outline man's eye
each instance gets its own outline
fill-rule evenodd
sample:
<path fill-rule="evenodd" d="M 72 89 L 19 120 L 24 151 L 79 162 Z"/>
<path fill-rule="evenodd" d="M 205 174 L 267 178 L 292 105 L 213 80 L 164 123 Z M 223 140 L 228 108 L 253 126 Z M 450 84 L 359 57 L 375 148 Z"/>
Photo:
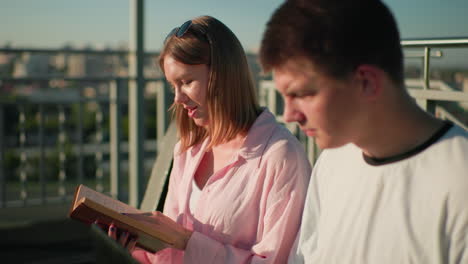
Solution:
<path fill-rule="evenodd" d="M 308 92 L 303 92 L 291 93 L 287 95 L 291 98 L 303 98 L 311 96 L 314 96 L 316 93 L 313 91 L 306 91 Z"/>
<path fill-rule="evenodd" d="M 295 93 L 291 93 L 287 95 L 287 97 L 292 98 L 296 98 L 301 97 L 301 94 Z"/>

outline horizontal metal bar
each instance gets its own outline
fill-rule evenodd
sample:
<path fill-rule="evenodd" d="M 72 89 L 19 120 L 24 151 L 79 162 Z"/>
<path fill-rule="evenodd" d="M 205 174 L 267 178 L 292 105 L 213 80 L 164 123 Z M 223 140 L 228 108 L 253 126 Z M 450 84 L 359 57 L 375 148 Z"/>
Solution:
<path fill-rule="evenodd" d="M 52 48 L 19 48 L 1 47 L 0 52 L 9 53 L 55 53 L 78 54 L 102 55 L 127 55 L 131 52 L 128 50 L 104 49 L 100 50 L 94 49 L 84 49 L 64 48 L 60 48 L 56 49 Z M 156 56 L 160 53 L 156 51 L 145 52 L 145 55 L 152 56 Z"/>
<path fill-rule="evenodd" d="M 37 105 L 41 104 L 46 105 L 54 105 L 63 104 L 68 105 L 78 103 L 115 103 L 116 101 L 108 98 L 100 96 L 101 97 L 89 98 L 73 98 L 69 99 L 65 98 L 50 98 L 44 97 L 46 98 L 25 99 L 21 98 L 19 99 L 11 100 L 0 98 L 0 105 Z M 127 102 L 126 98 L 121 98 L 119 103 L 125 103 Z"/>
<path fill-rule="evenodd" d="M 431 78 L 430 83 L 430 87 L 426 87 L 430 89 L 435 89 L 443 91 L 458 91 L 452 87 L 445 82 L 440 80 L 432 80 Z M 420 88 L 424 88 L 424 80 L 422 79 L 407 78 L 406 80 L 405 78 L 405 83 L 406 87 L 410 88 L 414 88 L 416 87 Z M 468 94 L 468 93 L 464 92 L 462 92 L 467 94 Z"/>
<path fill-rule="evenodd" d="M 125 77 L 112 76 L 100 77 L 75 77 L 53 76 L 33 76 L 29 77 L 0 77 L 0 81 L 18 82 L 41 81 L 63 80 L 65 81 L 88 82 L 107 82 L 115 80 L 127 81 L 131 80 L 135 80 L 135 78 L 125 76 Z M 151 82 L 162 81 L 165 79 L 162 77 L 155 78 L 147 78 L 143 79 L 147 82 Z"/>
<path fill-rule="evenodd" d="M 108 154 L 110 151 L 110 147 L 109 143 L 105 143 L 99 144 L 92 143 L 88 144 L 82 144 L 83 149 L 81 150 L 82 154 L 87 155 L 92 155 L 97 152 L 101 152 L 104 154 Z M 41 149 L 38 147 L 24 147 L 23 149 L 17 148 L 8 148 L 8 150 L 17 155 L 21 153 L 21 152 L 25 153 L 29 157 L 39 157 Z M 144 141 L 144 150 L 147 152 L 157 152 L 157 141 L 152 139 Z M 119 144 L 121 144 L 121 153 L 128 153 L 129 149 L 129 142 L 123 141 Z M 56 150 L 56 146 L 52 146 L 50 147 L 44 147 L 43 150 L 46 155 L 52 155 Z M 73 144 L 70 150 L 72 154 L 76 154 L 79 152 L 77 144 Z"/>
<path fill-rule="evenodd" d="M 407 58 L 424 58 L 425 56 L 424 52 L 416 51 L 408 51 L 404 52 L 404 57 Z M 438 58 L 442 57 L 443 55 L 442 51 L 438 50 L 439 51 L 431 51 L 430 53 L 431 57 Z"/>
<path fill-rule="evenodd" d="M 415 98 L 418 99 L 422 99 L 439 101 L 443 101 L 468 102 L 468 93 L 461 92 L 457 91 L 450 91 L 428 90 L 409 88 L 408 90 L 410 95 Z"/>
<path fill-rule="evenodd" d="M 59 53 L 68 54 L 79 54 L 100 55 L 128 55 L 131 51 L 126 49 L 122 50 L 116 49 L 87 49 L 65 48 L 22 48 L 4 47 L 0 47 L 0 53 L 15 53 L 19 54 L 24 53 L 41 53 L 52 54 L 56 53 L 61 54 Z M 159 56 L 160 52 L 158 51 L 145 51 L 144 54 L 146 56 Z M 246 53 L 247 56 L 251 56 L 255 53 L 247 52 Z"/>
<path fill-rule="evenodd" d="M 416 39 L 412 40 L 410 39 L 401 41 L 401 45 L 405 48 L 427 47 L 440 47 L 438 48 L 444 47 L 448 48 L 459 47 L 468 47 L 468 37 L 464 37 L 462 38 L 455 38 L 433 39 Z"/>
<path fill-rule="evenodd" d="M 65 201 L 70 201 L 73 199 L 73 195 L 69 195 L 65 197 L 61 196 L 50 196 L 45 198 L 47 204 L 63 204 L 65 199 Z M 6 201 L 6 206 L 7 208 L 14 207 L 24 207 L 24 200 L 8 200 L 10 201 Z M 31 199 L 27 199 L 27 204 L 28 206 L 39 205 L 43 205 L 43 201 L 42 198 L 29 198 Z"/>

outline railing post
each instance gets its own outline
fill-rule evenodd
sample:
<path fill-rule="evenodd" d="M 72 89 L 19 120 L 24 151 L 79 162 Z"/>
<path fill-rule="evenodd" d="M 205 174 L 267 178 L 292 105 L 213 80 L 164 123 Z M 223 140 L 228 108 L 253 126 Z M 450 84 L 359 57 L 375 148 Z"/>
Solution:
<path fill-rule="evenodd" d="M 5 161 L 4 152 L 4 133 L 5 129 L 4 122 L 4 107 L 1 103 L 0 106 L 0 208 L 5 208 L 6 206 L 6 179 L 4 171 L 4 159 Z"/>
<path fill-rule="evenodd" d="M 313 138 L 307 137 L 307 141 L 306 139 L 307 145 L 306 143 L 307 147 L 308 158 L 311 164 L 313 165 L 315 163 L 315 159 L 316 161 L 318 154 L 317 156 L 316 150 L 315 139 Z"/>
<path fill-rule="evenodd" d="M 39 127 L 39 147 L 40 151 L 39 164 L 39 180 L 41 188 L 41 193 L 40 195 L 42 204 L 46 204 L 47 200 L 46 180 L 45 173 L 45 152 L 44 147 L 45 149 L 44 138 L 44 106 L 43 104 L 39 104 L 39 109 L 38 113 L 37 120 Z"/>
<path fill-rule="evenodd" d="M 110 82 L 110 123 L 109 127 L 110 129 L 110 192 L 113 197 L 117 199 L 122 200 L 121 181 L 121 173 L 120 169 L 121 161 L 121 147 L 120 143 L 121 135 L 121 122 L 120 99 L 120 87 L 121 81 L 117 79 Z"/>
<path fill-rule="evenodd" d="M 96 106 L 97 104 L 95 115 L 95 121 L 96 131 L 95 138 L 97 149 L 95 153 L 95 161 L 96 167 L 95 171 L 96 181 L 96 190 L 100 192 L 104 192 L 103 181 L 104 176 L 104 172 L 102 166 L 103 157 L 103 153 L 101 148 L 103 144 L 103 135 L 102 131 L 103 127 L 103 115 L 102 106 L 99 100 L 98 96 L 95 98 L 97 99 Z"/>
<path fill-rule="evenodd" d="M 20 105 L 19 118 L 20 133 L 19 137 L 21 153 L 20 156 L 21 163 L 20 168 L 20 180 L 21 184 L 20 197 L 23 203 L 23 207 L 27 205 L 28 194 L 27 187 L 27 164 L 26 141 L 26 136 L 27 138 L 26 129 L 26 114 L 25 105 Z"/>
<path fill-rule="evenodd" d="M 158 89 L 157 96 L 156 110 L 157 114 L 157 139 L 158 155 L 159 153 L 161 144 L 163 143 L 159 141 L 164 137 L 164 136 L 169 124 L 168 111 L 171 99 L 170 97 L 169 86 L 166 81 L 161 81 L 162 85 L 160 89 Z"/>
<path fill-rule="evenodd" d="M 424 49 L 423 62 L 422 66 L 423 74 L 423 89 L 427 90 L 430 89 L 429 75 L 430 53 L 430 48 L 426 46 Z M 423 109 L 426 111 L 428 110 L 428 100 L 424 99 L 416 99 L 417 104 Z"/>
<path fill-rule="evenodd" d="M 83 104 L 84 102 L 82 92 L 82 86 L 79 86 L 78 113 L 78 118 L 77 116 L 78 121 L 77 138 L 77 162 L 78 160 L 77 169 L 78 180 L 79 184 L 84 182 L 83 167 L 83 133 L 84 129 L 83 120 Z"/>
<path fill-rule="evenodd" d="M 424 89 L 430 89 L 430 74 L 429 70 L 430 64 L 430 47 L 425 47 L 424 50 L 424 54 L 423 69 L 424 87 Z"/>
<path fill-rule="evenodd" d="M 144 79 L 143 73 L 144 59 L 144 0 L 132 0 L 130 3 L 130 46 L 129 69 L 130 80 L 129 85 L 129 189 L 129 204 L 138 208 L 143 196 L 144 150 Z"/>
<path fill-rule="evenodd" d="M 273 85 L 269 85 L 268 90 L 268 107 L 271 112 L 276 116 L 278 115 L 277 106 L 277 98 L 276 91 Z"/>
<path fill-rule="evenodd" d="M 67 193 L 66 190 L 66 181 L 67 177 L 66 172 L 66 162 L 67 158 L 66 151 L 66 143 L 67 139 L 66 135 L 65 122 L 66 118 L 65 109 L 64 105 L 60 104 L 59 107 L 59 114 L 58 118 L 59 124 L 59 175 L 59 181 L 58 192 L 63 201 L 65 201 Z"/>
<path fill-rule="evenodd" d="M 422 87 L 426 90 L 430 90 L 430 56 L 431 48 L 427 46 L 424 49 L 424 60 L 423 69 L 424 87 Z M 434 101 L 430 100 L 424 100 L 424 102 L 419 103 L 422 104 L 425 110 L 430 113 L 435 114 L 435 107 L 436 105 Z"/>

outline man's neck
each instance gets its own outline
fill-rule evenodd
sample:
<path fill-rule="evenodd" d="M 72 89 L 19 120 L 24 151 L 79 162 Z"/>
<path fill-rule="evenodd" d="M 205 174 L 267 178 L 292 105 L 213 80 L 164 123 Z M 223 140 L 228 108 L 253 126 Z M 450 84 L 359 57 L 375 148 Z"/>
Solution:
<path fill-rule="evenodd" d="M 414 104 L 408 104 L 404 105 L 400 105 L 399 108 L 393 108 L 397 110 L 389 113 L 382 118 L 371 121 L 373 125 L 365 133 L 368 140 L 364 140 L 356 143 L 362 150 L 366 156 L 377 158 L 385 158 L 401 154 L 411 150 L 417 147 L 425 142 L 440 129 L 443 125 L 442 121 L 425 112 Z"/>

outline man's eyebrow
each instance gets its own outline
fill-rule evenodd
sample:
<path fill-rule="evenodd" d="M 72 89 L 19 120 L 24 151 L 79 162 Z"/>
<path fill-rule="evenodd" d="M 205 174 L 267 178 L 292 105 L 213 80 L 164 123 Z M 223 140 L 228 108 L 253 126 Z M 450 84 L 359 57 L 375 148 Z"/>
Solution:
<path fill-rule="evenodd" d="M 285 89 L 284 92 L 285 94 L 289 94 L 294 92 L 298 89 L 296 87 L 298 86 L 293 84 L 292 85 L 288 85 Z"/>
<path fill-rule="evenodd" d="M 288 93 L 292 91 L 293 92 L 295 92 L 303 90 L 304 86 L 299 85 L 295 83 L 293 83 L 286 86 L 285 92 Z"/>
<path fill-rule="evenodd" d="M 287 86 L 284 92 L 284 95 L 303 95 L 312 93 L 316 92 L 315 86 L 313 84 L 309 83 L 302 85 L 293 84 L 289 86 Z"/>
<path fill-rule="evenodd" d="M 291 86 L 287 86 L 286 89 L 285 89 L 283 94 L 287 96 L 290 95 L 294 95 L 300 93 L 301 93 L 301 89 L 296 85 L 289 85 Z"/>

